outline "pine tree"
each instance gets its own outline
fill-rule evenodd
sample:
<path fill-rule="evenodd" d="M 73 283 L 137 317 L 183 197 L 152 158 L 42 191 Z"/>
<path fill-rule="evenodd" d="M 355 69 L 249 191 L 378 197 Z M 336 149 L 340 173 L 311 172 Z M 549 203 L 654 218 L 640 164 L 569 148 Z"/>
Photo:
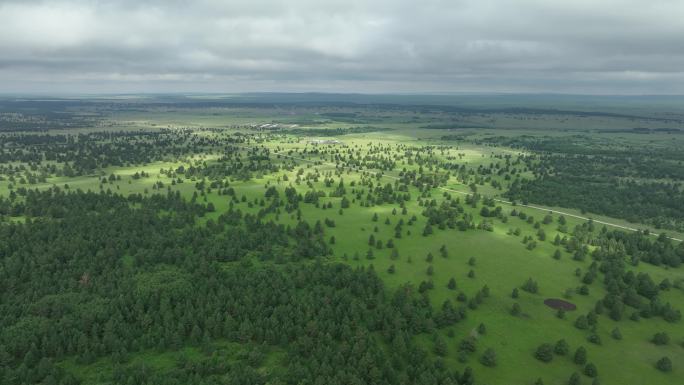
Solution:
<path fill-rule="evenodd" d="M 670 339 L 667 333 L 663 332 L 660 332 L 653 335 L 652 342 L 656 345 L 666 345 L 668 344 Z"/>
<path fill-rule="evenodd" d="M 438 335 L 435 335 L 434 340 L 434 353 L 439 356 L 445 356 L 447 353 L 447 345 L 443 338 Z"/>
<path fill-rule="evenodd" d="M 593 378 L 598 376 L 598 372 L 596 366 L 592 363 L 587 363 L 584 368 L 584 374 L 588 376 Z"/>
<path fill-rule="evenodd" d="M 619 340 L 623 339 L 622 338 L 622 335 L 620 329 L 616 327 L 612 330 L 611 335 L 614 339 Z"/>
<path fill-rule="evenodd" d="M 569 351 L 569 346 L 567 342 L 563 339 L 557 341 L 554 347 L 554 353 L 560 355 L 566 355 Z"/>
<path fill-rule="evenodd" d="M 575 372 L 573 372 L 568 381 L 568 385 L 580 385 L 581 383 L 581 377 L 579 373 Z"/>
<path fill-rule="evenodd" d="M 496 354 L 494 350 L 490 348 L 487 348 L 481 357 L 480 361 L 482 364 L 488 367 L 492 367 L 496 366 L 497 362 Z"/>
<path fill-rule="evenodd" d="M 587 358 L 587 354 L 586 349 L 582 346 L 580 346 L 576 351 L 574 355 L 574 362 L 579 365 L 584 365 L 586 362 Z"/>
<path fill-rule="evenodd" d="M 668 372 L 672 371 L 672 362 L 669 357 L 663 357 L 657 361 L 656 366 L 657 369 L 663 372 Z"/>
<path fill-rule="evenodd" d="M 537 359 L 543 362 L 548 362 L 552 361 L 553 357 L 553 347 L 549 344 L 548 343 L 544 343 L 537 348 L 534 355 Z"/>

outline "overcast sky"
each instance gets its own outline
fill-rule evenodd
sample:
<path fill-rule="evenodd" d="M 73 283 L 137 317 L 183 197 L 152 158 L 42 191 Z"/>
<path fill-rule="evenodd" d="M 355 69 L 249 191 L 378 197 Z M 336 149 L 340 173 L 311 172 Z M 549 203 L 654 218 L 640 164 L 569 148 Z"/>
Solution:
<path fill-rule="evenodd" d="M 0 92 L 78 92 L 98 93 L 121 92 L 229 92 L 262 91 L 381 92 L 537 92 L 620 94 L 684 94 L 684 0 L 226 0 L 51 0 L 0 0 Z"/>

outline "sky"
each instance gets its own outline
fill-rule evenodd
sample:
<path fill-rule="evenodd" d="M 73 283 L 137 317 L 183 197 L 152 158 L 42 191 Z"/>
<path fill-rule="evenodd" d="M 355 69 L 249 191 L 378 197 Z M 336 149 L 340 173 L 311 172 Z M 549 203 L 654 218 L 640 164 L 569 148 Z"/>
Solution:
<path fill-rule="evenodd" d="M 0 93 L 144 93 L 189 92 L 225 93 L 270 91 L 279 92 L 442 93 L 684 94 L 684 1 L 680 0 L 215 0 L 51 0 L 0 0 Z"/>

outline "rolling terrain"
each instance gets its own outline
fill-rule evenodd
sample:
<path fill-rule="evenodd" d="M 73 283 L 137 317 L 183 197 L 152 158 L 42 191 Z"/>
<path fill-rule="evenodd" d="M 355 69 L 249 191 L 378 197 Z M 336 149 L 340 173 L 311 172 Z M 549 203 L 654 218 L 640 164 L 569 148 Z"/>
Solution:
<path fill-rule="evenodd" d="M 625 101 L 599 98 L 595 101 L 503 98 L 362 96 L 256 94 L 225 97 L 181 96 L 56 100 L 51 102 L 4 100 L 0 104 L 0 314 L 0 383 L 111 384 L 350 384 L 672 384 L 684 381 L 684 331 L 680 314 L 684 306 L 683 186 L 684 113 L 668 104 L 632 100 L 643 108 L 623 108 Z"/>

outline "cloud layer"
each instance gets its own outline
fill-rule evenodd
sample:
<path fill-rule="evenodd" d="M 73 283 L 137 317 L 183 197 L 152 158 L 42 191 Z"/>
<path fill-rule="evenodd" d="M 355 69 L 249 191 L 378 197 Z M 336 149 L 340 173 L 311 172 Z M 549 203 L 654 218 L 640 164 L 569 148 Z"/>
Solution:
<path fill-rule="evenodd" d="M 179 91 L 218 92 L 260 91 L 443 92 L 556 92 L 579 93 L 684 93 L 684 2 L 677 0 L 553 0 L 411 0 L 195 0 L 104 0 L 0 1 L 0 92 L 156 92 Z"/>

